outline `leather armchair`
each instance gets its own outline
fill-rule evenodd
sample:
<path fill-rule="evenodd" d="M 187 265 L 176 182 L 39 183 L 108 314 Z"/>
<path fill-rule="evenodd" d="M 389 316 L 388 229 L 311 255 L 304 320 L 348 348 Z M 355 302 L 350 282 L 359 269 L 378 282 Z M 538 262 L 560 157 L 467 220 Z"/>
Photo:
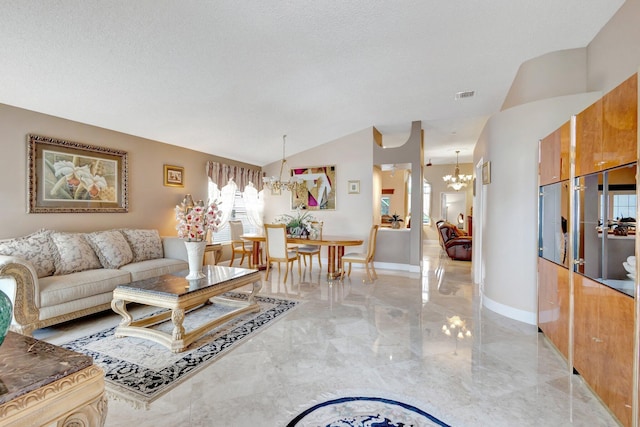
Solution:
<path fill-rule="evenodd" d="M 450 258 L 455 260 L 470 261 L 472 256 L 472 236 L 467 236 L 464 231 L 460 230 L 454 225 L 445 221 L 438 221 L 437 223 L 440 245 Z"/>

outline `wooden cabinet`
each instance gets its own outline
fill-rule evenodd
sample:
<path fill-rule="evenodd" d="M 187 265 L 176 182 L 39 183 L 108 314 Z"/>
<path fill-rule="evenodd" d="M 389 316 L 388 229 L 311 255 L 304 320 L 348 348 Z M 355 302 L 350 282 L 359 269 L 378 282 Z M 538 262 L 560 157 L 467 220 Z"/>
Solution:
<path fill-rule="evenodd" d="M 603 116 L 602 127 L 603 149 L 603 164 L 606 168 L 630 163 L 636 161 L 637 155 L 637 122 L 638 84 L 637 73 L 603 97 Z"/>
<path fill-rule="evenodd" d="M 570 148 L 570 122 L 567 122 L 558 129 L 540 141 L 540 160 L 539 165 L 540 185 L 545 185 L 568 179 L 570 170 L 569 156 Z"/>
<path fill-rule="evenodd" d="M 632 388 L 633 365 L 634 298 L 573 272 L 574 278 L 574 366 L 593 390 L 610 409 L 623 425 L 630 426 L 632 417 Z"/>
<path fill-rule="evenodd" d="M 576 116 L 576 176 L 580 176 L 633 162 L 637 159 L 637 105 L 638 101 L 637 82 L 637 74 L 634 75 L 621 84 Z"/>
<path fill-rule="evenodd" d="M 564 356 L 568 360 L 569 336 L 569 270 L 565 267 L 559 265 L 545 259 L 539 257 L 538 272 L 539 279 L 538 300 L 538 326 L 546 336 Z"/>
<path fill-rule="evenodd" d="M 539 151 L 540 151 L 539 171 L 540 181 L 540 185 L 546 185 L 560 181 L 560 143 L 559 130 L 552 133 L 540 141 Z"/>
<path fill-rule="evenodd" d="M 596 172 L 603 169 L 602 158 L 602 119 L 603 101 L 600 99 L 580 113 L 576 115 L 576 161 L 575 168 L 576 176 L 581 176 Z"/>

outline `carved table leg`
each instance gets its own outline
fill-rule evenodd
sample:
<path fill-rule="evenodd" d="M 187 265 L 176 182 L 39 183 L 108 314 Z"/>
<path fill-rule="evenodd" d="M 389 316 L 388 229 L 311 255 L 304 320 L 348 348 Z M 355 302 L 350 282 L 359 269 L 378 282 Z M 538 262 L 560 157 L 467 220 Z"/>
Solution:
<path fill-rule="evenodd" d="M 172 339 L 175 341 L 182 340 L 184 335 L 185 331 L 183 324 L 184 319 L 185 315 L 185 309 L 172 309 L 172 321 L 174 328 L 172 334 Z"/>
<path fill-rule="evenodd" d="M 123 327 L 129 326 L 133 319 L 131 315 L 128 312 L 126 308 L 126 304 L 124 300 L 118 299 L 114 299 L 111 303 L 112 310 L 117 313 L 121 315 L 123 319 L 119 325 Z"/>
<path fill-rule="evenodd" d="M 248 298 L 248 304 L 253 304 L 255 295 L 259 292 L 262 287 L 262 281 L 257 281 L 253 283 L 253 288 Z"/>

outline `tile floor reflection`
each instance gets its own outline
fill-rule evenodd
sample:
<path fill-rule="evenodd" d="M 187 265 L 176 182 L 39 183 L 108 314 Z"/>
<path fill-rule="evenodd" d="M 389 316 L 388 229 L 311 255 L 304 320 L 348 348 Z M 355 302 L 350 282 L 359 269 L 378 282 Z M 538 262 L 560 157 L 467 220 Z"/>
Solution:
<path fill-rule="evenodd" d="M 294 273 L 285 285 L 275 270 L 260 293 L 303 299 L 303 305 L 153 403 L 149 410 L 136 410 L 124 402 L 110 401 L 106 426 L 127 426 L 283 426 L 300 411 L 326 398 L 355 393 L 393 398 L 412 403 L 453 426 L 612 426 L 618 425 L 578 376 L 570 374 L 565 363 L 535 327 L 505 318 L 481 307 L 477 287 L 471 283 L 470 263 L 448 260 L 436 244 L 425 244 L 423 274 L 377 269 L 379 278 L 373 283 L 364 283 L 364 270 L 354 268 L 350 279 L 329 283 L 316 264 L 311 274 L 306 268 L 301 279 Z M 34 336 L 58 344 L 118 324 L 119 317 L 108 312 L 78 321 L 40 330 Z M 458 316 L 469 332 L 460 338 L 453 328 L 448 336 L 442 327 L 450 328 L 452 316 Z"/>

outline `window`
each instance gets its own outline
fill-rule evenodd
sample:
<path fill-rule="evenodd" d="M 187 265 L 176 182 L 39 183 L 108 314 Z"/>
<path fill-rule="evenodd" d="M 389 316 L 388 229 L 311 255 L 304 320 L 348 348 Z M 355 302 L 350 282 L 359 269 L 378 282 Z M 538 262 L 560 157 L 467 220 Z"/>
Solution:
<path fill-rule="evenodd" d="M 243 224 L 244 233 L 258 233 L 258 229 L 249 222 L 245 205 L 242 193 L 238 189 L 235 194 L 233 209 L 229 220 L 240 220 Z M 213 233 L 213 243 L 223 243 L 231 241 L 230 225 L 227 223 L 215 233 Z"/>
<path fill-rule="evenodd" d="M 430 225 L 430 213 L 431 191 L 431 186 L 427 180 L 423 180 L 423 224 Z"/>
<path fill-rule="evenodd" d="M 635 193 L 631 194 L 613 194 L 613 209 L 611 217 L 616 219 L 627 218 L 631 217 L 635 219 L 636 205 L 636 194 Z"/>
<path fill-rule="evenodd" d="M 385 196 L 381 197 L 381 215 L 391 215 L 389 214 L 390 202 L 390 197 L 386 197 Z"/>

